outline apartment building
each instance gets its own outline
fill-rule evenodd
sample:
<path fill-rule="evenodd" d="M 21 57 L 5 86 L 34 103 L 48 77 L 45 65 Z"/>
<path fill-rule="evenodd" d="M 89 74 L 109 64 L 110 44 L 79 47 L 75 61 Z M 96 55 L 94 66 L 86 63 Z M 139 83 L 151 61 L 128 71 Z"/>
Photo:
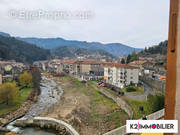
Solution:
<path fill-rule="evenodd" d="M 82 78 L 82 79 L 91 80 L 96 80 L 103 77 L 104 75 L 104 69 L 101 63 L 102 62 L 90 61 L 81 61 L 80 64 L 80 74 Z"/>
<path fill-rule="evenodd" d="M 62 67 L 64 72 L 68 73 L 73 75 L 76 74 L 77 70 L 76 72 L 77 68 L 77 64 L 75 64 L 79 61 L 75 60 L 64 60 L 62 63 Z"/>
<path fill-rule="evenodd" d="M 128 85 L 133 84 L 138 84 L 139 80 L 139 68 L 137 67 L 129 66 L 131 65 L 119 64 L 107 63 L 105 64 L 104 65 L 104 80 L 108 83 L 118 87 L 122 88 Z"/>

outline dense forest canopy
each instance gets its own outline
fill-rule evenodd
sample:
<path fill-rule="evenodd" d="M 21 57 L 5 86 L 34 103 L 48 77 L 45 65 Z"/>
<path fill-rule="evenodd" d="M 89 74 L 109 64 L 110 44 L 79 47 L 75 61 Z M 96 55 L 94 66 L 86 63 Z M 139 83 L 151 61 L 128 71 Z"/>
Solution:
<path fill-rule="evenodd" d="M 154 46 L 147 48 L 147 47 L 142 51 L 138 54 L 140 55 L 144 55 L 153 54 L 159 54 L 166 55 L 167 53 L 167 49 L 168 41 L 166 40 L 167 41 L 160 42 L 159 45 Z"/>
<path fill-rule="evenodd" d="M 0 58 L 3 60 L 15 60 L 19 62 L 26 62 L 31 63 L 38 60 L 43 60 L 47 59 L 50 55 L 50 51 L 45 49 L 43 49 L 32 44 L 27 43 L 23 41 L 18 40 L 12 37 L 8 37 L 0 36 Z"/>

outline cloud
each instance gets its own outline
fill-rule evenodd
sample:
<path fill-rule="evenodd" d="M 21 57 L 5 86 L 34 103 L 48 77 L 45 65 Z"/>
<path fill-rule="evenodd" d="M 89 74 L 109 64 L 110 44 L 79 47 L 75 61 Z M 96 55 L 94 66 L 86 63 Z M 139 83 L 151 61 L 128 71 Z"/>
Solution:
<path fill-rule="evenodd" d="M 167 39 L 168 35 L 169 0 L 103 0 L 52 0 L 33 0 L 29 1 L 19 0 L 1 0 L 0 9 L 0 15 L 1 19 L 0 24 L 1 28 L 0 31 L 8 32 L 14 36 L 33 37 L 62 37 L 67 39 L 78 40 L 95 41 L 107 43 L 115 42 L 119 42 L 136 47 L 141 47 L 150 46 L 156 44 L 161 41 Z M 19 10 L 32 10 L 32 11 L 40 9 L 46 11 L 69 11 L 73 12 L 78 11 L 91 11 L 95 15 L 92 19 L 86 20 L 71 19 L 67 20 L 54 20 L 50 19 L 28 20 L 19 20 L 8 16 L 8 12 L 12 9 Z"/>

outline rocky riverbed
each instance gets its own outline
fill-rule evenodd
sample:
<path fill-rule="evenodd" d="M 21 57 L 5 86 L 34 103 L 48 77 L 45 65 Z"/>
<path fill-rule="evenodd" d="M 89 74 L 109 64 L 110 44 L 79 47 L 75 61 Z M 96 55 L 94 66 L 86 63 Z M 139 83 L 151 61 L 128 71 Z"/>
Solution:
<path fill-rule="evenodd" d="M 38 116 L 48 108 L 59 101 L 61 96 L 63 92 L 61 87 L 57 85 L 54 81 L 44 76 L 42 77 L 41 88 L 41 93 L 38 98 L 38 101 L 34 104 L 32 106 L 26 114 L 25 117 L 27 118 L 31 118 L 37 116 Z"/>
<path fill-rule="evenodd" d="M 34 103 L 26 113 L 24 116 L 24 118 L 26 118 L 30 119 L 36 116 L 40 116 L 40 114 L 59 101 L 61 96 L 63 93 L 63 91 L 61 87 L 52 80 L 44 76 L 42 76 L 41 87 L 41 91 L 40 95 L 39 95 L 36 103 Z M 44 134 L 42 135 L 46 135 L 45 132 L 37 130 L 29 129 L 28 128 L 24 129 L 16 127 L 13 126 L 13 122 L 7 125 L 7 129 L 14 132 L 26 134 L 26 130 L 29 135 L 29 131 L 32 131 L 33 133 L 31 134 L 36 134 L 36 133 L 33 132 L 38 132 L 37 134 L 42 133 Z M 49 135 L 49 133 L 46 134 Z"/>

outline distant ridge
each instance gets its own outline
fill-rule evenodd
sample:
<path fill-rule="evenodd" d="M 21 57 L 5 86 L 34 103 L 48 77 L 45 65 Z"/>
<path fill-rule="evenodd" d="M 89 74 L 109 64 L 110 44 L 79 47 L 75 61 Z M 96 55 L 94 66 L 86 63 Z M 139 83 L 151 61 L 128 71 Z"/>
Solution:
<path fill-rule="evenodd" d="M 82 48 L 90 50 L 101 50 L 111 54 L 112 55 L 116 57 L 119 57 L 121 55 L 126 55 L 130 54 L 134 51 L 139 52 L 143 49 L 139 48 L 135 48 L 119 43 L 113 43 L 105 44 L 98 42 L 89 42 L 85 41 L 69 40 L 64 39 L 59 37 L 57 38 L 42 38 L 30 37 L 24 38 L 20 37 L 16 37 L 16 39 L 24 41 L 29 43 L 34 44 L 42 48 L 49 49 L 53 49 L 66 46 L 72 46 L 80 48 Z"/>

